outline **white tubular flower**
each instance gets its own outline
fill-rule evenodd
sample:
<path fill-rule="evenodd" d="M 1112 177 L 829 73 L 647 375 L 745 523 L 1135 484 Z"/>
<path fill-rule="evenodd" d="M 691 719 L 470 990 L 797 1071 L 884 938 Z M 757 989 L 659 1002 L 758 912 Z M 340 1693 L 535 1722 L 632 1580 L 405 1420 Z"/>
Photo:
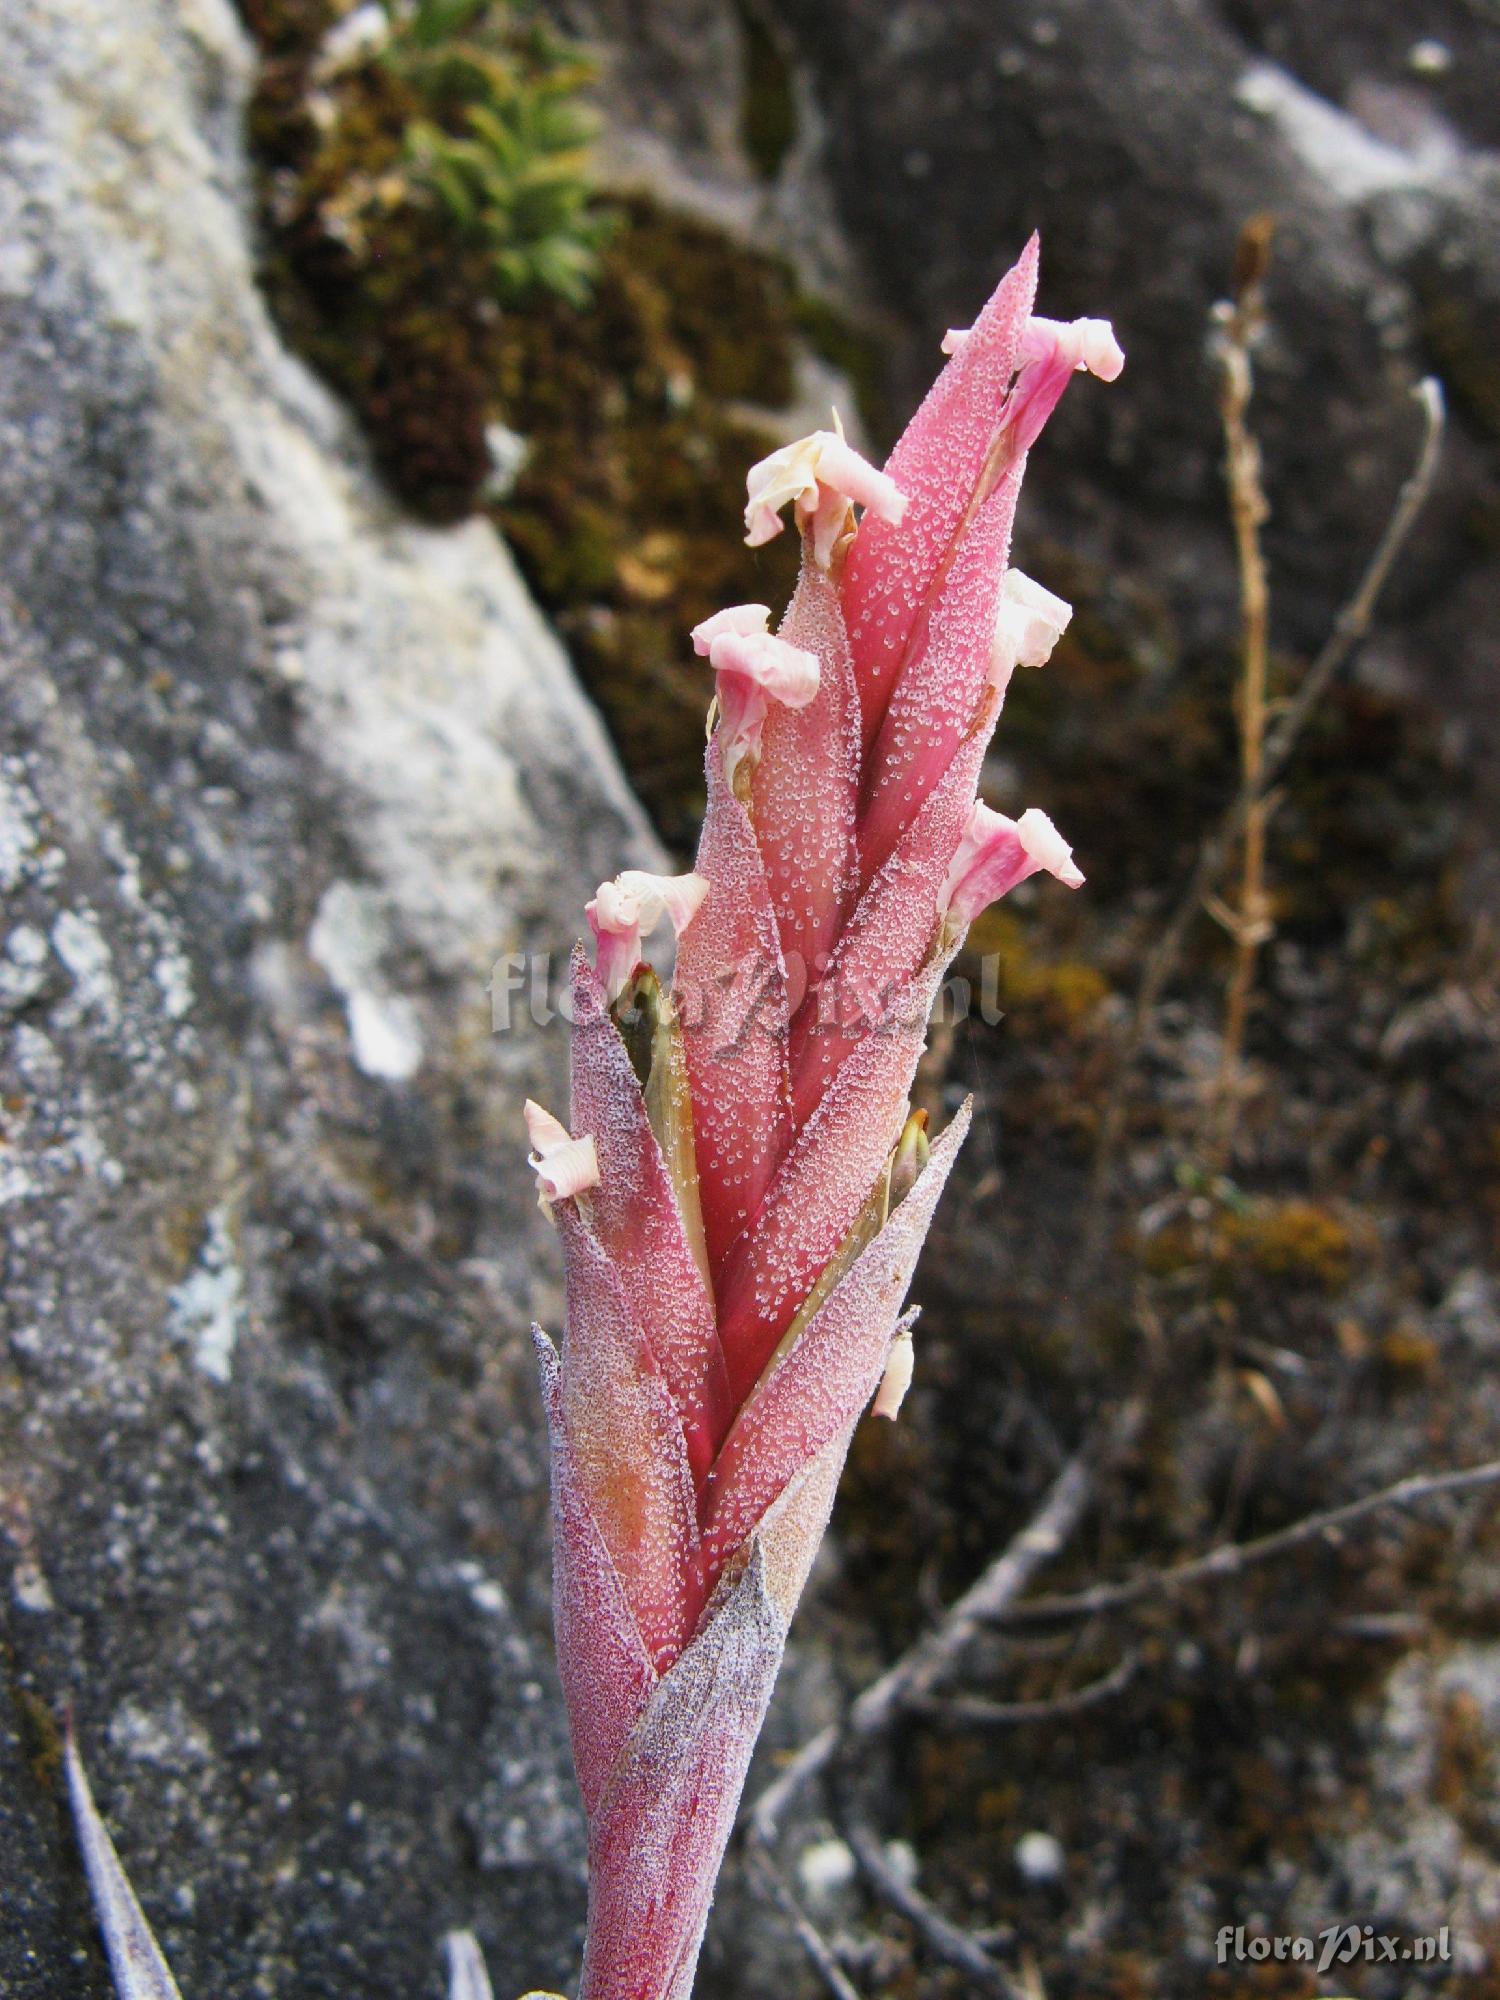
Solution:
<path fill-rule="evenodd" d="M 764 722 L 772 699 L 794 710 L 808 705 L 817 695 L 821 677 L 816 654 L 793 646 L 768 632 L 769 609 L 761 604 L 729 607 L 694 627 L 691 636 L 696 653 L 708 659 L 716 674 L 719 726 L 726 776 L 732 786 L 743 763 L 758 756 Z"/>
<path fill-rule="evenodd" d="M 1072 858 L 1072 851 L 1046 814 L 1032 807 L 1015 822 L 976 800 L 940 894 L 937 907 L 955 921 L 967 925 L 990 904 L 1039 870 L 1051 873 L 1066 886 L 1077 888 L 1085 879 Z"/>
<path fill-rule="evenodd" d="M 1006 571 L 991 650 L 990 683 L 1002 697 L 1016 666 L 1044 666 L 1071 618 L 1072 606 L 1014 568 Z"/>
<path fill-rule="evenodd" d="M 1122 371 L 1126 360 L 1109 320 L 1085 317 L 1068 323 L 1034 316 L 1029 320 L 1018 360 L 1018 367 L 1057 356 L 1075 371 L 1085 371 L 1104 381 L 1114 381 Z M 972 329 L 949 328 L 944 334 L 940 351 L 950 356 L 956 354 L 967 340 Z"/>
<path fill-rule="evenodd" d="M 833 412 L 834 430 L 816 432 L 773 453 L 752 467 L 747 478 L 746 543 L 758 547 L 782 532 L 781 509 L 793 502 L 800 530 L 810 538 L 816 563 L 827 569 L 833 549 L 845 527 L 851 502 L 894 524 L 901 522 L 908 500 L 888 475 L 873 466 L 847 444 L 837 410 Z"/>
<path fill-rule="evenodd" d="M 872 1406 L 872 1415 L 895 1421 L 914 1376 L 914 1349 L 910 1331 L 903 1330 L 898 1333 L 889 1350 L 883 1375 Z"/>
<path fill-rule="evenodd" d="M 1126 360 L 1109 320 L 1085 317 L 1067 323 L 1034 316 L 1029 321 L 1021 343 L 1020 365 L 1057 360 L 1076 372 L 1085 371 L 1104 381 L 1115 381 L 1122 371 Z"/>
<path fill-rule="evenodd" d="M 713 648 L 716 643 L 735 637 L 753 637 L 767 632 L 771 613 L 768 606 L 756 603 L 728 607 L 712 615 L 693 628 L 690 635 L 696 652 L 701 656 L 713 658 Z"/>
<path fill-rule="evenodd" d="M 680 936 L 696 914 L 709 890 L 707 879 L 694 873 L 670 877 L 629 869 L 599 887 L 595 898 L 586 906 L 585 915 L 596 940 L 596 971 L 611 1003 L 624 990 L 641 959 L 643 936 L 655 930 L 665 916 L 670 919 L 675 934 Z"/>
<path fill-rule="evenodd" d="M 1083 885 L 1085 877 L 1074 861 L 1071 847 L 1063 838 L 1048 815 L 1040 809 L 1028 808 L 1017 823 L 1017 832 L 1023 849 L 1036 870 L 1047 872 L 1065 886 L 1075 889 Z"/>
<path fill-rule="evenodd" d="M 533 1100 L 526 1100 L 523 1112 L 532 1149 L 528 1163 L 538 1178 L 538 1205 L 550 1220 L 553 1202 L 575 1196 L 601 1183 L 594 1137 L 589 1135 L 574 1139 L 563 1124 Z"/>

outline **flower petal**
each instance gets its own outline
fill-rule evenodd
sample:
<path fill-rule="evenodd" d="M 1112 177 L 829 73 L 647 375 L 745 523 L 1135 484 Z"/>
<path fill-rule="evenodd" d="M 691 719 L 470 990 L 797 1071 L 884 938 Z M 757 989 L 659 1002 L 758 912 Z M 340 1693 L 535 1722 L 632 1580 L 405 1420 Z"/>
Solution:
<path fill-rule="evenodd" d="M 730 784 L 743 794 L 743 784 L 735 782 L 744 766 L 752 770 L 760 754 L 763 730 L 774 703 L 794 711 L 812 704 L 818 693 L 821 666 L 817 654 L 764 630 L 769 614 L 765 606 L 751 605 L 728 608 L 693 629 L 695 650 L 708 658 L 715 671 L 719 721 L 715 738 Z"/>
<path fill-rule="evenodd" d="M 1006 572 L 996 619 L 990 663 L 990 684 L 1003 695 L 1016 666 L 1038 667 L 1045 664 L 1072 618 L 1072 606 L 1013 567 Z"/>
<path fill-rule="evenodd" d="M 610 1000 L 616 999 L 641 961 L 643 936 L 657 929 L 664 915 L 670 917 L 675 933 L 680 936 L 700 907 L 707 892 L 707 881 L 693 874 L 671 877 L 627 869 L 613 880 L 602 883 L 584 913 L 596 940 L 596 970 Z"/>
<path fill-rule="evenodd" d="M 1037 808 L 1028 808 L 1017 823 L 1018 833 L 1026 853 L 1037 869 L 1051 874 L 1066 887 L 1075 888 L 1083 885 L 1085 878 L 1073 859 L 1071 847 L 1065 842 L 1048 815 Z"/>
<path fill-rule="evenodd" d="M 769 627 L 770 607 L 758 604 L 747 604 L 722 609 L 692 628 L 690 635 L 695 651 L 702 657 L 710 657 L 713 641 L 728 634 L 747 635 L 766 632 Z"/>
<path fill-rule="evenodd" d="M 899 1330 L 888 1351 L 885 1367 L 871 1408 L 871 1414 L 893 1421 L 897 1418 L 914 1376 L 914 1345 L 909 1331 Z"/>
<path fill-rule="evenodd" d="M 1118 378 L 1125 360 L 1108 321 L 1088 318 L 1066 323 L 1034 316 L 1029 322 L 1021 346 L 1019 373 L 1006 413 L 1013 457 L 1022 458 L 1035 442 L 1074 373 L 1089 372 L 1108 382 Z"/>
<path fill-rule="evenodd" d="M 895 525 L 906 511 L 906 496 L 891 475 L 874 467 L 848 445 L 836 412 L 834 431 L 818 431 L 773 453 L 752 468 L 747 478 L 746 539 L 750 546 L 760 546 L 781 531 L 781 510 L 789 503 L 794 504 L 800 529 L 811 534 L 815 562 L 826 568 L 850 504 L 857 504 L 875 517 Z"/>
<path fill-rule="evenodd" d="M 639 928 L 643 935 L 652 933 L 666 916 L 672 924 L 674 935 L 680 936 L 696 914 L 708 892 L 707 880 L 693 872 L 671 877 L 635 870 L 626 870 L 616 880 L 616 886 L 636 900 L 639 910 Z"/>
<path fill-rule="evenodd" d="M 940 894 L 939 905 L 956 922 L 967 926 L 984 909 L 1036 872 L 1046 870 L 1068 887 L 1080 887 L 1085 879 L 1073 860 L 1071 850 L 1046 814 L 1032 807 L 1016 822 L 976 801 Z"/>
<path fill-rule="evenodd" d="M 538 1177 L 538 1205 L 550 1216 L 552 1203 L 570 1198 L 599 1185 L 600 1174 L 594 1141 L 589 1135 L 574 1139 L 560 1122 L 532 1099 L 522 1107 L 533 1150 L 527 1162 Z"/>
<path fill-rule="evenodd" d="M 1034 316 L 1029 322 L 1022 346 L 1022 366 L 1057 357 L 1076 372 L 1087 372 L 1106 382 L 1116 381 L 1125 364 L 1125 355 L 1116 338 L 1111 322 L 1098 318 L 1081 318 L 1067 323 Z"/>

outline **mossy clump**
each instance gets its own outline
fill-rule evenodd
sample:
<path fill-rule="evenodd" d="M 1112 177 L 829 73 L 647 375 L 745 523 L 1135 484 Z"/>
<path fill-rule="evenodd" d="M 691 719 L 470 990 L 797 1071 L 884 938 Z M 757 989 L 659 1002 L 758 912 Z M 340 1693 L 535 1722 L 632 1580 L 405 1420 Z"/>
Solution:
<path fill-rule="evenodd" d="M 1171 1279 L 1192 1271 L 1199 1271 L 1221 1297 L 1268 1283 L 1277 1288 L 1338 1293 L 1348 1284 L 1355 1252 L 1355 1233 L 1343 1219 L 1324 1206 L 1302 1199 L 1245 1201 L 1241 1197 L 1232 1204 L 1201 1201 L 1134 1240 L 1134 1256 L 1142 1272 L 1156 1279 Z"/>
<path fill-rule="evenodd" d="M 961 962 L 961 973 L 970 979 L 980 1006 L 996 1005 L 1010 1017 L 1011 1032 L 1016 1034 L 1073 1035 L 1084 1032 L 1109 991 L 1108 983 L 1095 966 L 1075 959 L 1044 961 L 1036 957 L 1034 932 L 1009 909 L 996 905 L 981 915 L 971 927 Z"/>
<path fill-rule="evenodd" d="M 670 844 L 687 850 L 703 803 L 703 745 L 710 679 L 686 642 L 689 628 L 728 602 L 783 602 L 794 581 L 796 550 L 791 536 L 752 553 L 735 532 L 744 501 L 744 471 L 775 442 L 754 411 L 786 400 L 793 390 L 792 291 L 784 270 L 697 223 L 636 200 L 623 206 L 621 228 L 604 255 L 594 308 L 584 316 L 556 306 L 508 319 L 500 331 L 499 417 L 526 441 L 526 455 L 513 487 L 490 508 L 603 711 L 629 771 Z"/>
<path fill-rule="evenodd" d="M 273 303 L 295 344 L 351 399 L 368 423 L 383 470 L 402 497 L 431 520 L 453 520 L 473 509 L 490 469 L 484 431 L 490 419 L 502 310 L 557 296 L 584 303 L 608 217 L 589 197 L 578 98 L 587 74 L 572 52 L 536 23 L 496 0 L 462 0 L 439 11 L 434 0 L 342 55 L 330 55 L 330 9 L 320 0 L 246 0 L 267 55 L 249 117 L 268 252 L 265 275 Z"/>
<path fill-rule="evenodd" d="M 38 1694 L 23 1685 L 15 1685 L 13 1690 L 23 1749 L 34 1780 L 42 1789 L 51 1790 L 60 1786 L 64 1754 L 63 1732 L 52 1712 Z"/>
<path fill-rule="evenodd" d="M 1243 1266 L 1257 1276 L 1293 1285 L 1311 1285 L 1333 1292 L 1347 1284 L 1354 1250 L 1349 1227 L 1328 1209 L 1308 1200 L 1256 1203 L 1242 1213 L 1228 1213 L 1221 1217 L 1216 1232 L 1216 1256 L 1223 1264 Z"/>
<path fill-rule="evenodd" d="M 637 198 L 610 204 L 611 232 L 597 246 L 587 306 L 564 285 L 537 283 L 520 299 L 497 289 L 493 248 L 423 169 L 423 134 L 442 129 L 456 145 L 472 130 L 469 45 L 513 18 L 512 9 L 463 3 L 463 41 L 456 54 L 438 41 L 409 60 L 378 49 L 329 71 L 326 39 L 333 13 L 323 0 L 245 0 L 268 54 L 251 114 L 272 302 L 292 341 L 363 415 L 382 471 L 404 501 L 427 520 L 449 522 L 486 508 L 510 541 L 533 589 L 561 629 L 665 838 L 686 850 L 700 809 L 708 676 L 685 642 L 689 627 L 729 601 L 784 601 L 795 577 L 794 537 L 750 553 L 735 534 L 746 468 L 785 434 L 768 415 L 794 400 L 798 346 L 857 354 L 860 342 L 835 314 L 804 299 L 785 263 L 745 248 L 714 227 Z M 503 427 L 512 460 L 506 478 L 495 475 L 495 440 Z M 508 62 L 526 45 L 501 39 Z"/>

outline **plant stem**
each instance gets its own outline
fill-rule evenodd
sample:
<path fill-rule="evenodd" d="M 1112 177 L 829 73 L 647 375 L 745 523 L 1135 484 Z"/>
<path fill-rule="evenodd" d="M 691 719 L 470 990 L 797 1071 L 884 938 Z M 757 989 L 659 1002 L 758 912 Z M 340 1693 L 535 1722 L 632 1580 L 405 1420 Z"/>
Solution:
<path fill-rule="evenodd" d="M 1243 1049 L 1259 949 L 1271 934 L 1270 908 L 1265 883 L 1266 830 L 1271 805 L 1264 789 L 1269 592 L 1260 532 L 1269 512 L 1262 481 L 1260 449 L 1248 423 L 1253 390 L 1252 347 L 1263 320 L 1263 284 L 1269 257 L 1270 223 L 1260 217 L 1246 226 L 1241 241 L 1234 302 L 1224 310 L 1220 357 L 1223 379 L 1220 410 L 1226 448 L 1226 475 L 1241 594 L 1241 676 L 1236 698 L 1242 795 L 1246 799 L 1239 909 L 1214 908 L 1234 941 L 1234 962 L 1227 995 L 1221 1057 L 1214 1102 L 1209 1164 L 1221 1172 L 1229 1157 L 1242 1090 Z"/>
<path fill-rule="evenodd" d="M 1131 1078 L 1136 1060 L 1149 1040 L 1160 998 L 1179 963 L 1185 939 L 1245 827 L 1253 800 L 1242 788 L 1201 842 L 1194 868 L 1146 958 L 1099 1127 L 1074 1292 L 1075 1299 L 1087 1297 L 1099 1275 L 1109 1240 L 1108 1188 L 1125 1128 Z M 1309 719 L 1336 676 L 1369 629 L 1387 579 L 1433 489 L 1440 461 L 1446 414 L 1440 383 L 1428 376 L 1413 391 L 1422 413 L 1423 428 L 1415 462 L 1397 497 L 1388 521 L 1354 592 L 1339 613 L 1315 661 L 1264 741 L 1261 792 L 1274 785 L 1287 767 Z"/>

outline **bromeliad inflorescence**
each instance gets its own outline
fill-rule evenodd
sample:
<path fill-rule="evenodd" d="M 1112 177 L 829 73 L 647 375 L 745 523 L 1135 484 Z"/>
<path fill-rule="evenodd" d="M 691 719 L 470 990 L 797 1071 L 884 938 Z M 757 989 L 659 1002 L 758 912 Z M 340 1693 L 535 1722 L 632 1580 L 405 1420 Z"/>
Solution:
<path fill-rule="evenodd" d="M 931 1003 L 973 917 L 1036 870 L 1079 885 L 1069 847 L 1039 810 L 1012 821 L 975 799 L 980 767 L 1013 670 L 1046 660 L 1070 607 L 1007 565 L 1014 510 L 1028 452 L 1075 371 L 1114 379 L 1124 360 L 1106 321 L 1059 323 L 1031 316 L 1038 255 L 1033 241 L 971 329 L 944 341 L 952 358 L 881 472 L 857 456 L 837 426 L 775 453 L 749 473 L 748 541 L 767 541 L 790 503 L 803 539 L 802 577 L 776 633 L 764 605 L 733 606 L 698 625 L 691 639 L 716 676 L 707 811 L 694 873 L 673 879 L 630 873 L 602 886 L 587 913 L 597 955 L 575 954 L 570 1121 L 526 1110 L 542 1198 L 561 1231 L 568 1289 L 563 1354 L 536 1332 L 552 1440 L 556 1638 L 590 1840 L 590 1903 L 581 2000 L 687 2000 L 716 1877 L 795 1605 L 826 1523 L 853 1427 L 868 1404 L 894 1417 L 914 1365 L 904 1294 L 969 1116 L 966 1106 L 934 1142 L 908 1101 Z M 679 936 L 671 990 L 641 960 L 641 936 L 667 915 Z"/>

